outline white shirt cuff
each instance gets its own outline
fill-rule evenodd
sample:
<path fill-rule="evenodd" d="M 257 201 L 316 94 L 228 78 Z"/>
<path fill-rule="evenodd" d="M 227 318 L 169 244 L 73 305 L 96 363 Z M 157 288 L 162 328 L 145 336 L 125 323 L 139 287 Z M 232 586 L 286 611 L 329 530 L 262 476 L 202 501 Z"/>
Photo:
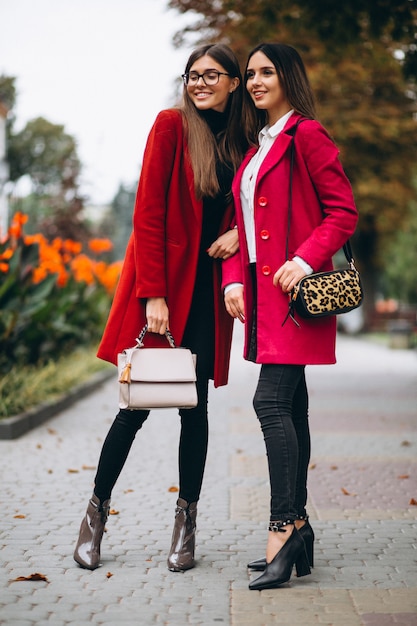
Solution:
<path fill-rule="evenodd" d="M 236 283 L 231 283 L 227 285 L 226 286 L 224 289 L 224 295 L 225 295 L 232 289 L 238 287 L 243 287 L 243 285 L 242 283 L 234 282 Z"/>
<path fill-rule="evenodd" d="M 312 274 L 314 270 L 311 266 L 300 257 L 299 256 L 295 256 L 292 260 L 296 262 L 306 273 L 308 275 Z"/>

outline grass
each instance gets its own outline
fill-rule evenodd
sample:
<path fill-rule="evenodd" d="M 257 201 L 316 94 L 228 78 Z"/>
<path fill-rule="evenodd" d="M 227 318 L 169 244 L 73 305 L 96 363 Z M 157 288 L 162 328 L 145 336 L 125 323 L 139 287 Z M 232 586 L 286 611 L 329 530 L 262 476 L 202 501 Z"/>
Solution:
<path fill-rule="evenodd" d="M 96 358 L 96 347 L 81 348 L 55 361 L 50 361 L 43 366 L 14 366 L 0 378 L 0 419 L 13 416 L 47 402 L 54 401 L 78 385 L 87 382 L 96 372 L 115 367 Z"/>

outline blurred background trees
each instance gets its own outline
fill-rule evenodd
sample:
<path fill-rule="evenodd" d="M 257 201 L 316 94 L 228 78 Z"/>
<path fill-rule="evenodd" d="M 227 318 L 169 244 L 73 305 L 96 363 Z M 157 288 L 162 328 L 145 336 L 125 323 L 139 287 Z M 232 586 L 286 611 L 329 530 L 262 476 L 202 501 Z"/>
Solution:
<path fill-rule="evenodd" d="M 340 148 L 343 165 L 352 183 L 360 215 L 359 225 L 353 243 L 355 255 L 363 279 L 366 295 L 364 310 L 367 326 L 371 327 L 376 298 L 395 298 L 404 305 L 417 303 L 417 281 L 415 269 L 417 262 L 417 27 L 417 0 L 351 0 L 347 4 L 334 0 L 277 0 L 167 0 L 167 6 L 191 17 L 186 26 L 175 34 L 174 45 L 188 47 L 201 43 L 221 41 L 230 45 L 236 52 L 243 68 L 249 51 L 261 41 L 281 41 L 295 46 L 303 56 L 316 95 L 318 115 Z M 115 246 L 107 256 L 109 261 L 123 258 L 130 231 L 136 184 L 120 186 L 108 209 L 91 220 L 86 209 L 87 200 L 80 192 L 81 163 L 77 151 L 77 141 L 59 124 L 54 124 L 43 118 L 31 119 L 22 130 L 15 131 L 14 109 L 16 102 L 15 77 L 0 76 L 0 99 L 9 109 L 7 124 L 8 157 L 11 181 L 17 186 L 24 180 L 29 181 L 29 191 L 23 198 L 12 194 L 11 212 L 22 211 L 31 217 L 25 227 L 27 233 L 40 232 L 49 240 L 55 237 L 68 238 L 86 243 L 91 236 L 110 238 Z"/>
<path fill-rule="evenodd" d="M 0 97 L 9 109 L 7 121 L 7 157 L 10 170 L 10 181 L 16 185 L 24 178 L 27 183 L 28 193 L 22 198 L 12 196 L 12 211 L 25 211 L 31 218 L 27 231 L 39 231 L 49 238 L 56 237 L 71 238 L 86 242 L 91 234 L 83 217 L 83 212 L 85 200 L 79 192 L 81 168 L 81 163 L 78 156 L 76 139 L 66 132 L 64 125 L 54 124 L 41 117 L 31 120 L 17 133 L 14 128 L 15 120 L 14 109 L 16 102 L 15 77 L 0 76 Z"/>
<path fill-rule="evenodd" d="M 326 126 L 340 148 L 343 165 L 352 183 L 360 215 L 360 221 L 353 245 L 366 292 L 365 311 L 367 319 L 371 318 L 377 294 L 417 303 L 417 281 L 415 269 L 417 258 L 417 211 L 415 203 L 417 184 L 417 34 L 417 4 L 415 0 L 351 0 L 347 3 L 331 0 L 280 1 L 260 0 L 170 0 L 169 6 L 183 13 L 191 12 L 196 19 L 175 35 L 175 46 L 219 40 L 228 44 L 236 51 L 244 69 L 248 52 L 261 41 L 277 41 L 287 43 L 297 48 L 305 61 L 316 96 L 319 120 Z"/>
<path fill-rule="evenodd" d="M 10 172 L 8 185 L 14 188 L 25 178 L 27 194 L 10 194 L 10 218 L 7 232 L 2 234 L 0 242 L 0 374 L 10 372 L 12 368 L 46 363 L 83 346 L 95 346 L 100 338 L 120 272 L 121 264 L 114 261 L 113 243 L 109 240 L 97 237 L 101 230 L 101 222 L 91 223 L 84 215 L 85 200 L 79 192 L 81 167 L 75 139 L 66 132 L 63 125 L 54 124 L 41 117 L 31 120 L 17 133 L 14 129 L 14 109 L 16 102 L 15 77 L 0 76 L 0 99 L 9 111 L 6 124 L 7 158 Z M 124 251 L 118 250 L 119 259 Z M 0 405 L 0 418 L 3 409 Z"/>

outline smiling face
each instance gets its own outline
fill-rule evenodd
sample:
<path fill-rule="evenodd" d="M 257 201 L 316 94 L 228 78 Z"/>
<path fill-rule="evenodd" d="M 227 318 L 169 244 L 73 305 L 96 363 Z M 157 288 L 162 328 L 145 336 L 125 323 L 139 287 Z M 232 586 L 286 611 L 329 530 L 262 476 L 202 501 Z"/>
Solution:
<path fill-rule="evenodd" d="M 290 111 L 292 108 L 287 99 L 275 66 L 263 52 L 257 51 L 249 60 L 246 72 L 246 87 L 256 107 L 267 112 L 269 125 L 273 125 L 278 119 Z"/>
<path fill-rule="evenodd" d="M 188 73 L 192 76 L 194 72 L 200 75 L 211 70 L 219 73 L 217 84 L 207 86 L 201 76 L 195 81 L 190 81 L 186 86 L 188 95 L 197 109 L 202 110 L 212 109 L 219 112 L 223 112 L 226 107 L 230 94 L 235 90 L 239 83 L 239 78 L 228 76 L 224 67 L 214 60 L 213 58 L 206 54 L 195 61 L 190 68 Z"/>

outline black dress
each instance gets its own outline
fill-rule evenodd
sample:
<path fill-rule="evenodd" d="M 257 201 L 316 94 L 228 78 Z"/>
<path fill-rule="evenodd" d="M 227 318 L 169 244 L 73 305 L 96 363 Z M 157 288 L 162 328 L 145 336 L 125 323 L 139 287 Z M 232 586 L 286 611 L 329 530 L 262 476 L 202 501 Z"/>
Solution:
<path fill-rule="evenodd" d="M 228 203 L 233 175 L 232 166 L 218 162 L 216 166 L 220 187 L 220 191 L 216 197 L 203 197 L 203 216 L 199 256 L 192 302 L 184 335 L 182 345 L 190 348 L 197 357 L 197 372 L 199 378 L 214 378 L 214 332 L 214 281 L 213 272 L 215 260 L 207 254 L 207 250 L 218 236 L 221 222 Z M 199 112 L 208 124 L 215 137 L 219 140 L 227 125 L 227 113 L 220 113 L 213 110 Z"/>

